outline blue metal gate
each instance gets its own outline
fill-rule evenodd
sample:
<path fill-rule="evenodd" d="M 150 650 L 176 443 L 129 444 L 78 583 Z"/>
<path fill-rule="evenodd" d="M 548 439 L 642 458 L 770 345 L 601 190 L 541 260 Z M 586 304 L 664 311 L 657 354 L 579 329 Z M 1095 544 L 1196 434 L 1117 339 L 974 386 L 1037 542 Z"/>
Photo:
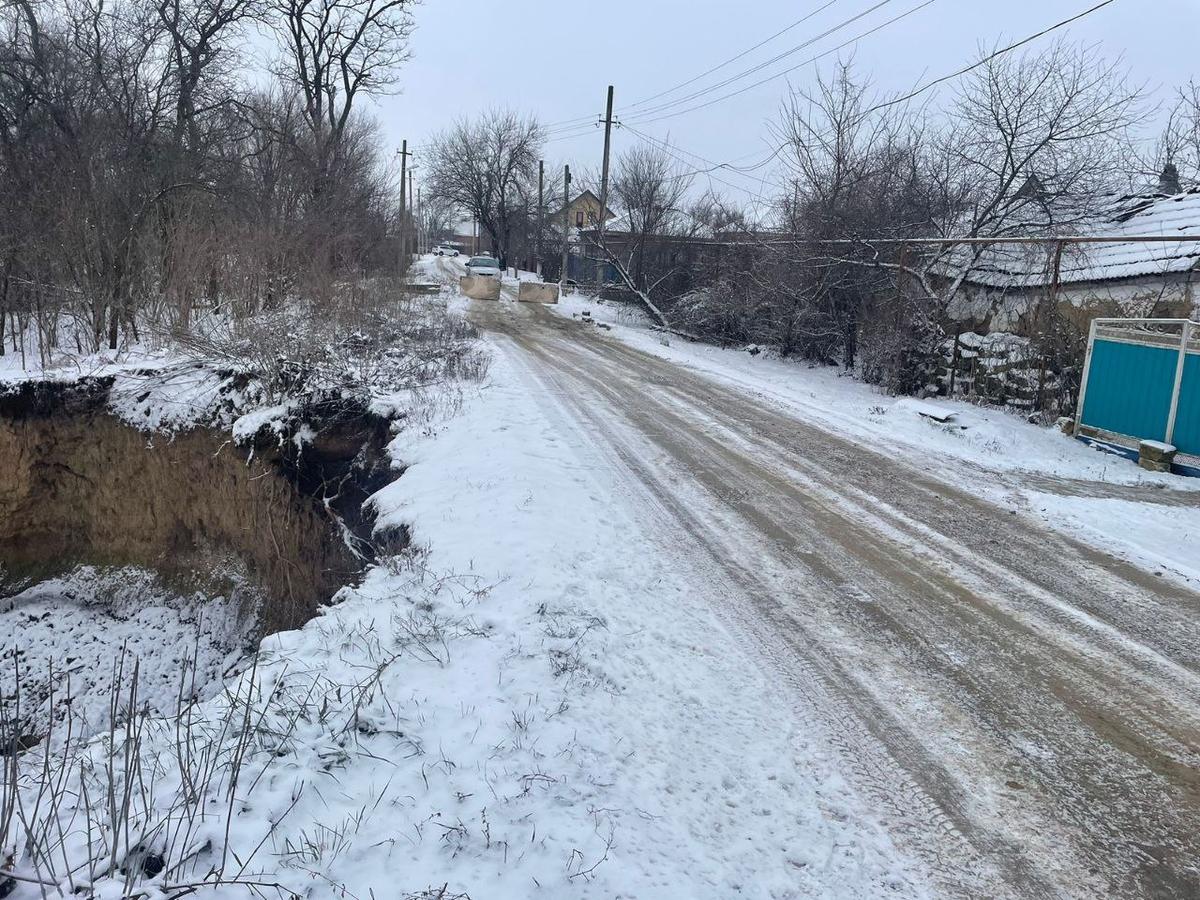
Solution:
<path fill-rule="evenodd" d="M 1175 445 L 1181 452 L 1200 455 L 1200 324 L 1182 320 L 1130 319 L 1096 319 L 1092 324 L 1076 423 L 1114 435 L 1140 440 L 1153 440 Z"/>

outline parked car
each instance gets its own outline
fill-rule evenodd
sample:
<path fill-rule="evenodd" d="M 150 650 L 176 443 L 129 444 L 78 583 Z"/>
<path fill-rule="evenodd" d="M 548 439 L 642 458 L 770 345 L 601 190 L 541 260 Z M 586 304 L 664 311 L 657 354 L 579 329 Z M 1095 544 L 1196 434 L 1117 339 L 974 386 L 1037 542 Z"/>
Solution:
<path fill-rule="evenodd" d="M 452 247 L 442 246 L 440 245 L 433 248 L 431 252 L 437 256 L 441 256 L 458 257 L 460 254 L 458 250 Z"/>
<path fill-rule="evenodd" d="M 492 257 L 478 256 L 470 259 L 466 264 L 468 274 L 488 276 L 500 278 L 502 274 L 499 261 Z"/>

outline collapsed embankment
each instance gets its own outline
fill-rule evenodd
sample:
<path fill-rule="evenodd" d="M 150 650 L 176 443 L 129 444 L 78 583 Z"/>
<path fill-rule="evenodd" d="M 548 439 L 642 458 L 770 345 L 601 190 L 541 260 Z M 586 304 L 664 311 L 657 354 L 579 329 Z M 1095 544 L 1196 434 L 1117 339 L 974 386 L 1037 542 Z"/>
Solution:
<path fill-rule="evenodd" d="M 349 402 L 337 409 L 297 410 L 237 444 L 226 428 L 196 427 L 166 435 L 139 430 L 112 413 L 108 402 L 114 379 L 99 377 L 63 382 L 21 382 L 0 389 L 0 597 L 79 565 L 142 567 L 195 586 L 231 570 L 218 561 L 234 559 L 257 587 L 258 609 L 252 610 L 255 636 L 300 626 L 359 572 L 372 553 L 370 516 L 363 511 L 363 500 L 396 475 L 386 458 L 389 422 Z"/>

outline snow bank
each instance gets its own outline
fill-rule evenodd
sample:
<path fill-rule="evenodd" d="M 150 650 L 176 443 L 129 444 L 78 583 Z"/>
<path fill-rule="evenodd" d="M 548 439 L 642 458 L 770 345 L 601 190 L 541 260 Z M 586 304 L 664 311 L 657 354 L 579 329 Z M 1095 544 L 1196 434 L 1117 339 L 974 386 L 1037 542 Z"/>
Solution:
<path fill-rule="evenodd" d="M 1025 503 L 1029 509 L 1094 544 L 1147 570 L 1194 588 L 1200 587 L 1200 507 L 1134 501 L 1118 498 L 1055 494 L 1033 490 L 1024 492 Z"/>
<path fill-rule="evenodd" d="M 266 639 L 256 665 L 190 713 L 212 771 L 196 794 L 173 749 L 177 734 L 169 720 L 140 730 L 158 787 L 122 845 L 158 852 L 166 821 L 188 823 L 178 848 L 193 854 L 175 879 L 200 878 L 226 861 L 224 876 L 277 884 L 301 896 L 422 896 L 520 898 L 531 896 L 668 898 L 925 896 L 922 873 L 892 845 L 875 811 L 842 780 L 839 760 L 725 631 L 699 578 L 671 559 L 636 551 L 646 540 L 617 478 L 553 400 L 534 388 L 518 357 L 500 346 L 490 383 L 466 399 L 461 414 L 401 431 L 390 448 L 407 473 L 374 497 L 381 528 L 410 527 L 420 550 L 378 566 L 305 627 Z M 105 796 L 106 768 L 99 764 L 71 769 L 94 796 Z M 102 844 L 109 834 L 102 822 L 88 836 Z M 14 897 L 39 896 L 33 885 L 20 885 Z M 105 744 L 88 751 L 101 763 Z M 196 819 L 194 809 L 220 810 Z"/>

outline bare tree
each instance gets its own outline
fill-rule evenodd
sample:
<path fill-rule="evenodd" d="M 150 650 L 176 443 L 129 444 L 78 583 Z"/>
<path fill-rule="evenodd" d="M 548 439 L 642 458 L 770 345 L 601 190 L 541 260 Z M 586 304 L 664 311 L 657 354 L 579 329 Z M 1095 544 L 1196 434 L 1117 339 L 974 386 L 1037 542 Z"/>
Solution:
<path fill-rule="evenodd" d="M 475 218 L 488 235 L 503 267 L 508 265 L 518 224 L 523 220 L 528 221 L 531 208 L 536 206 L 537 165 L 546 138 L 537 120 L 508 110 L 492 110 L 476 121 L 462 120 L 434 138 L 428 151 L 431 195 L 454 204 Z"/>
<path fill-rule="evenodd" d="M 874 293 L 887 288 L 892 278 L 881 266 L 889 264 L 867 246 L 847 243 L 877 237 L 893 238 L 928 233 L 939 193 L 925 177 L 923 156 L 926 146 L 923 131 L 904 106 L 880 106 L 867 83 L 855 80 L 849 62 L 842 62 L 830 78 L 820 78 L 812 91 L 796 93 L 788 100 L 775 130 L 790 174 L 791 192 L 780 203 L 788 232 L 795 236 L 795 245 L 771 253 L 779 260 L 753 275 L 763 296 L 765 335 L 757 339 L 776 344 L 784 355 L 797 353 L 820 361 L 856 365 L 863 306 Z"/>
<path fill-rule="evenodd" d="M 776 311 L 780 347 L 827 359 L 837 355 L 847 367 L 858 362 L 859 340 L 869 335 L 872 358 L 862 360 L 864 375 L 906 391 L 924 381 L 920 368 L 929 360 L 948 306 L 985 251 L 977 246 L 951 245 L 920 253 L 892 244 L 872 244 L 873 238 L 1039 235 L 1053 236 L 1095 219 L 1110 191 L 1127 178 L 1131 131 L 1140 119 L 1139 90 L 1130 85 L 1119 66 L 1104 61 L 1095 50 L 1060 43 L 1036 54 L 991 56 L 967 77 L 943 117 L 873 96 L 844 63 L 813 92 L 794 96 L 777 129 L 789 164 L 792 190 L 780 206 L 797 243 L 782 254 L 791 258 L 788 290 L 774 292 L 789 301 L 790 309 Z"/>
<path fill-rule="evenodd" d="M 236 48 L 244 27 L 265 12 L 264 0 L 80 0 L 59 4 L 18 1 L 0 6 L 0 234 L 0 316 L 2 345 L 23 351 L 32 333 L 40 353 L 59 346 L 59 325 L 65 323 L 78 352 L 118 346 L 122 335 L 133 341 L 145 325 L 187 330 L 193 306 L 202 301 L 211 310 L 250 313 L 286 297 L 314 296 L 343 281 L 346 272 L 376 271 L 386 251 L 391 193 L 378 152 L 379 136 L 354 110 L 354 98 L 392 84 L 409 25 L 405 3 L 294 6 L 290 32 L 301 48 L 285 82 L 254 92 Z"/>
<path fill-rule="evenodd" d="M 441 198 L 428 198 L 421 203 L 419 225 L 423 243 L 430 247 L 437 245 L 452 235 L 454 226 L 460 215 L 453 203 Z"/>
<path fill-rule="evenodd" d="M 1096 47 L 1082 47 L 1060 42 L 1041 52 L 993 58 L 966 78 L 952 109 L 953 119 L 939 146 L 943 168 L 951 180 L 970 188 L 969 199 L 939 224 L 943 231 L 966 236 L 997 236 L 1013 234 L 1054 234 L 1095 218 L 1107 192 L 1128 182 L 1132 130 L 1143 118 L 1140 87 L 1131 85 L 1122 65 L 1104 60 Z"/>
<path fill-rule="evenodd" d="M 277 8 L 286 35 L 288 53 L 283 71 L 302 94 L 305 118 L 314 131 L 324 129 L 335 136 L 347 126 L 357 96 L 375 94 L 386 90 L 394 84 L 398 66 L 408 58 L 407 42 L 412 30 L 411 8 L 415 0 L 280 0 Z"/>
<path fill-rule="evenodd" d="M 248 20 L 262 17 L 265 12 L 265 0 L 156 0 L 157 14 L 168 36 L 170 60 L 175 92 L 175 130 L 178 142 L 195 151 L 200 145 L 199 119 L 229 100 L 231 92 L 226 82 L 234 53 L 232 44 L 239 26 Z"/>
<path fill-rule="evenodd" d="M 649 294 L 652 289 L 647 264 L 648 251 L 655 239 L 681 236 L 689 219 L 684 208 L 684 201 L 693 179 L 665 150 L 642 142 L 618 157 L 613 177 L 611 196 L 624 215 L 624 245 L 614 255 L 621 257 L 619 270 L 627 273 L 635 289 Z M 652 276 L 656 283 L 672 274 L 669 259 L 663 261 L 661 254 Z"/>
<path fill-rule="evenodd" d="M 1156 176 L 1167 171 L 1168 180 L 1170 176 L 1168 167 L 1172 167 L 1179 181 L 1178 188 L 1200 186 L 1200 84 L 1191 80 L 1178 90 L 1165 127 L 1154 150 L 1153 163 L 1147 175 Z"/>

